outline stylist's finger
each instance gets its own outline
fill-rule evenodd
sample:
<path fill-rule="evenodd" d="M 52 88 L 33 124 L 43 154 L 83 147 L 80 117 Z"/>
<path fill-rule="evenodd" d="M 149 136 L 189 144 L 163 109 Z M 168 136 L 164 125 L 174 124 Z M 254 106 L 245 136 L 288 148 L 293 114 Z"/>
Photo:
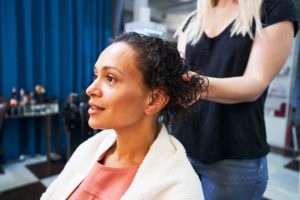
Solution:
<path fill-rule="evenodd" d="M 187 72 L 186 73 L 182 75 L 182 79 L 185 81 L 189 81 L 192 77 L 196 76 L 196 77 L 200 75 L 198 74 L 197 73 L 192 71 L 189 71 Z"/>

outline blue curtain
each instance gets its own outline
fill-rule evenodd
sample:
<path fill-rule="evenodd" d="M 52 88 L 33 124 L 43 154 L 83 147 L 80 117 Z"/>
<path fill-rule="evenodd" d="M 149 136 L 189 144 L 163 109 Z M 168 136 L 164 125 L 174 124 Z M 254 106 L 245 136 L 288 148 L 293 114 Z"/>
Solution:
<path fill-rule="evenodd" d="M 94 64 L 100 52 L 108 45 L 111 35 L 111 0 L 0 0 L 0 96 L 10 97 L 12 87 L 23 88 L 28 91 L 32 91 L 36 84 L 41 84 L 45 86 L 48 95 L 56 98 L 61 101 L 71 92 L 81 92 L 91 83 Z M 7 120 L 4 126 L 3 141 L 5 154 L 3 159 L 8 160 L 14 158 L 21 154 L 30 154 L 37 153 L 39 150 L 34 147 L 39 137 L 42 142 L 44 136 L 37 136 L 41 130 L 36 130 L 35 120 L 27 120 L 25 124 L 19 120 Z"/>

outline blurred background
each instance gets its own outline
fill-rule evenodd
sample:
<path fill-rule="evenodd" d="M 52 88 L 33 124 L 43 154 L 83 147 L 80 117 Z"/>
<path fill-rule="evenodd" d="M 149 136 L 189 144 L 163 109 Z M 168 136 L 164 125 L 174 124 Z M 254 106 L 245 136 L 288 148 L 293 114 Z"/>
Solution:
<path fill-rule="evenodd" d="M 88 101 L 85 90 L 93 79 L 93 68 L 99 54 L 110 42 L 113 37 L 124 31 L 134 31 L 146 34 L 155 34 L 175 44 L 177 39 L 172 36 L 182 20 L 192 11 L 196 8 L 196 0 L 39 0 L 0 0 L 0 199 L 18 199 L 21 195 L 23 199 L 38 199 L 40 195 L 61 170 L 76 147 L 83 141 L 102 130 L 93 130 L 87 126 L 88 117 L 87 113 Z M 298 33 L 289 57 L 279 74 L 270 85 L 265 108 L 265 116 L 267 128 L 267 138 L 272 150 L 268 157 L 270 179 L 267 191 L 264 196 L 265 199 L 300 199 L 299 169 L 300 107 L 300 39 Z M 294 0 L 298 13 L 300 13 L 300 0 Z"/>

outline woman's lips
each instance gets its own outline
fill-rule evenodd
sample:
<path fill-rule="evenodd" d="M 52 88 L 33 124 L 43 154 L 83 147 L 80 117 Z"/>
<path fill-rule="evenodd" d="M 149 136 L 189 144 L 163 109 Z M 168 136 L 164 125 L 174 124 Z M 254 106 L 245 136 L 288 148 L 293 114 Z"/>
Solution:
<path fill-rule="evenodd" d="M 97 104 L 89 103 L 90 107 L 88 110 L 88 113 L 91 115 L 99 113 L 105 110 L 105 108 L 95 105 Z"/>

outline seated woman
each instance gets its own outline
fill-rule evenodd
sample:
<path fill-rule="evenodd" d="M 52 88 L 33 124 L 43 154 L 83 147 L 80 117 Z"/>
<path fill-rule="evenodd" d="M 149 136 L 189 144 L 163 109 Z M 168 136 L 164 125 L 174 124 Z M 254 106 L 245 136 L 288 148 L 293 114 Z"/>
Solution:
<path fill-rule="evenodd" d="M 170 125 L 174 116 L 182 115 L 197 98 L 197 96 L 206 91 L 200 76 L 189 81 L 183 81 L 181 76 L 189 70 L 180 56 L 175 46 L 157 37 L 140 35 L 136 33 L 124 33 L 115 39 L 112 44 L 101 53 L 94 67 L 94 82 L 87 88 L 86 92 L 90 98 L 89 103 L 89 126 L 95 129 L 102 129 L 103 131 L 97 134 L 80 145 L 74 153 L 59 176 L 51 184 L 40 199 L 68 199 L 135 200 L 196 200 L 203 199 L 200 182 L 188 160 L 184 149 L 177 139 L 167 133 L 166 125 Z"/>

